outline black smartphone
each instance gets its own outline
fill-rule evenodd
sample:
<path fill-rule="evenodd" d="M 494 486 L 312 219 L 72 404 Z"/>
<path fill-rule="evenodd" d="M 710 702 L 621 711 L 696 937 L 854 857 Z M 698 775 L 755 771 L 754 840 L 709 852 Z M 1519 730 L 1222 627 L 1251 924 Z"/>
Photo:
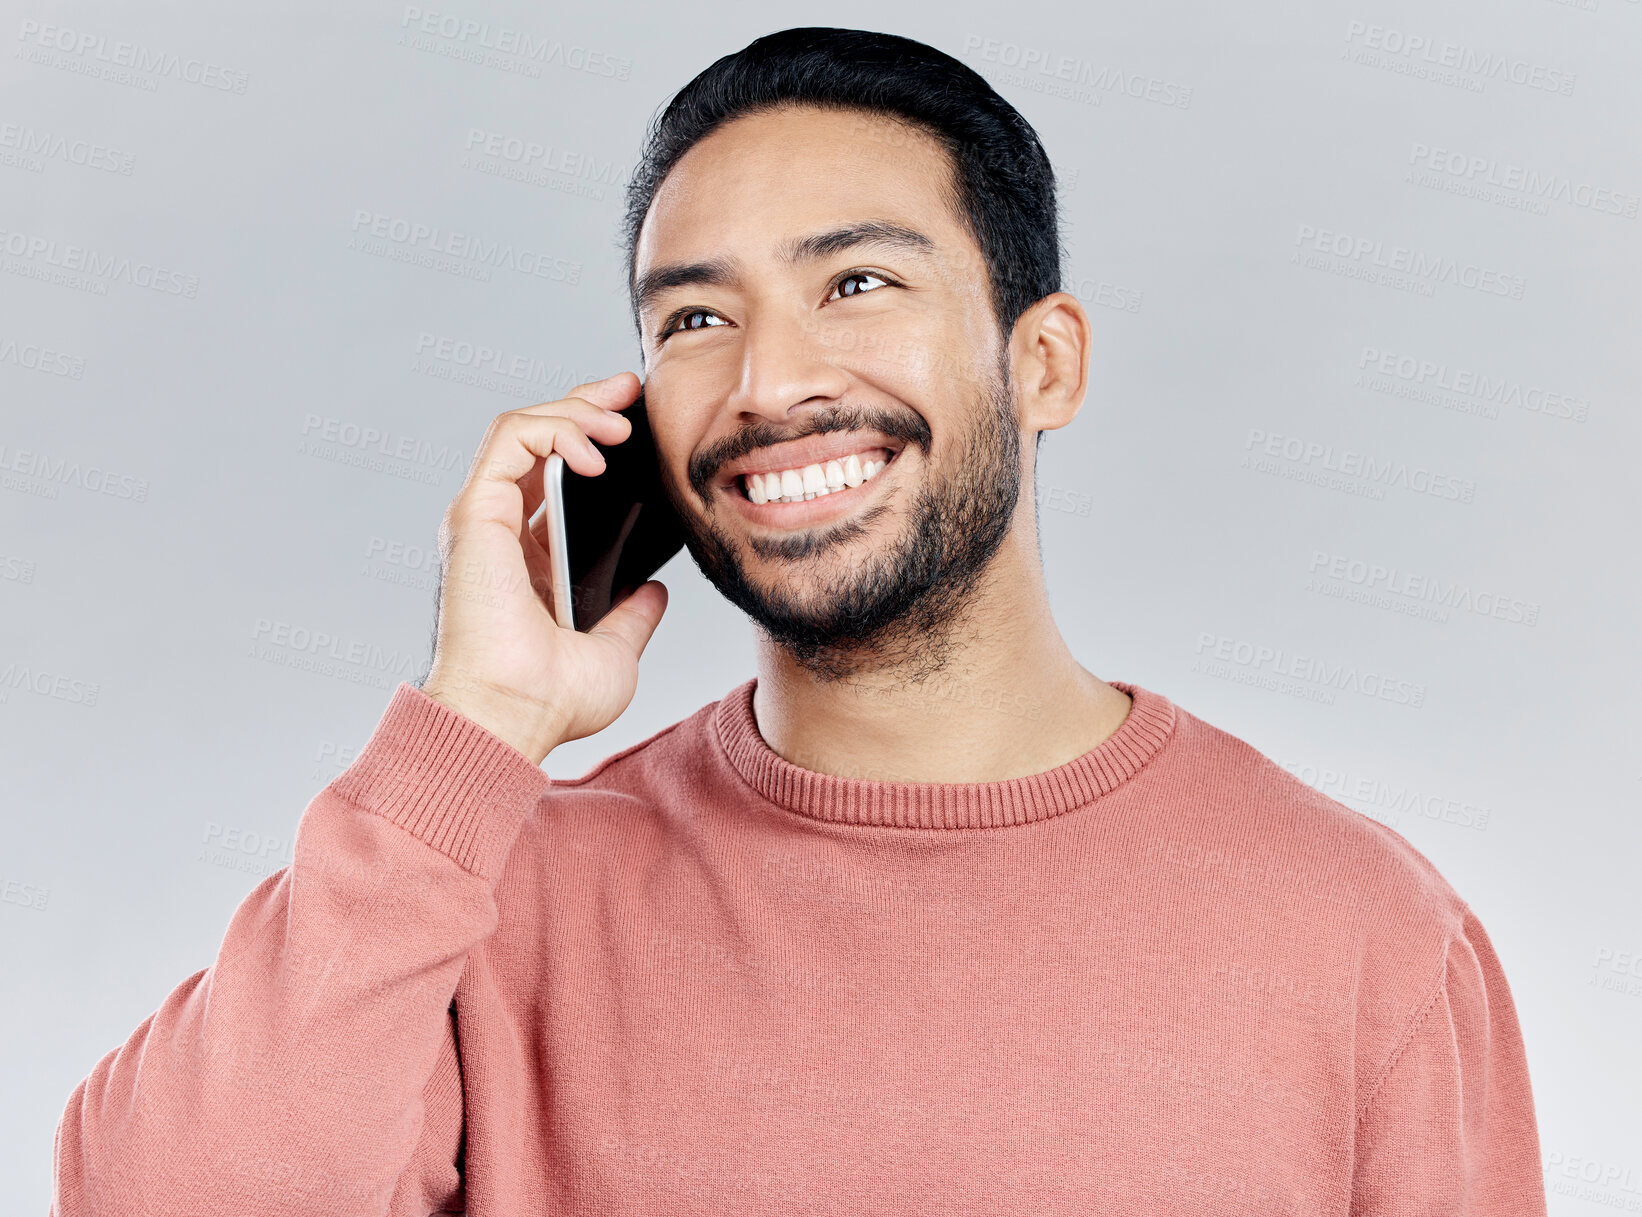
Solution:
<path fill-rule="evenodd" d="M 613 445 L 594 443 L 607 462 L 598 476 L 582 476 L 568 467 L 560 454 L 552 453 L 546 460 L 543 504 L 531 521 L 532 532 L 542 539 L 550 560 L 551 576 L 549 607 L 558 625 L 585 632 L 598 623 L 612 608 L 684 548 L 684 532 L 661 481 L 657 455 L 642 395 L 622 412 L 633 424 L 629 437 Z M 545 514 L 545 537 L 538 525 Z"/>

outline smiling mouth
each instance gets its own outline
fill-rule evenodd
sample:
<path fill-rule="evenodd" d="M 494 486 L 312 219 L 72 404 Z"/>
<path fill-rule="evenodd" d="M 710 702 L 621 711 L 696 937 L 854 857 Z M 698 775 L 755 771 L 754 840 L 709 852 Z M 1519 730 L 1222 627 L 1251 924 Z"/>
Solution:
<path fill-rule="evenodd" d="M 765 473 L 737 475 L 733 480 L 734 491 L 743 499 L 759 505 L 793 504 L 850 491 L 871 482 L 898 455 L 898 451 L 878 446 L 862 449 L 843 457 Z"/>

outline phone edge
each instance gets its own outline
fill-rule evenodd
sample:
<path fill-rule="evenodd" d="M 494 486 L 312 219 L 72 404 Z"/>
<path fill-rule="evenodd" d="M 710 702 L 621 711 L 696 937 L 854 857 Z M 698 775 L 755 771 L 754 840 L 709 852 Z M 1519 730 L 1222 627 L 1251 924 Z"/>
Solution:
<path fill-rule="evenodd" d="M 551 570 L 550 608 L 556 624 L 563 628 L 580 628 L 575 618 L 574 599 L 568 552 L 568 540 L 563 493 L 565 462 L 562 455 L 555 452 L 547 456 L 544 474 L 544 497 L 542 509 L 547 517 L 547 548 Z"/>

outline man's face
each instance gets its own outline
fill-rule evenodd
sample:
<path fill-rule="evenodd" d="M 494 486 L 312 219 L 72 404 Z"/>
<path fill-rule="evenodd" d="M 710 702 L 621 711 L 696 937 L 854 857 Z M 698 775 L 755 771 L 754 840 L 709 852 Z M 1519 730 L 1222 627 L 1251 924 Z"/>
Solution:
<path fill-rule="evenodd" d="M 1023 474 L 1021 437 L 983 257 L 950 202 L 951 162 L 931 137 L 875 115 L 794 108 L 731 122 L 696 144 L 676 165 L 654 198 L 635 252 L 647 406 L 668 491 L 684 523 L 688 548 L 705 575 L 807 670 L 825 680 L 890 663 L 915 676 L 939 669 L 948 627 L 1009 531 Z M 750 487 L 747 472 L 785 472 Z M 753 501 L 784 489 L 798 500 Z"/>

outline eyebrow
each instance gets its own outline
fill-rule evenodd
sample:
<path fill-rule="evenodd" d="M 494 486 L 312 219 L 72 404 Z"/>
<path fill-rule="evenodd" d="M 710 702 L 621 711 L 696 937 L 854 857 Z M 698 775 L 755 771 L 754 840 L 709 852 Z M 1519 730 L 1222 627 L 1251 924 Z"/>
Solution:
<path fill-rule="evenodd" d="M 935 251 L 936 243 L 925 234 L 914 229 L 888 221 L 860 221 L 792 239 L 778 251 L 778 259 L 789 266 L 814 261 L 846 250 L 868 246 L 897 250 L 915 255 L 926 255 Z M 694 286 L 736 286 L 739 281 L 736 261 L 720 257 L 697 262 L 665 264 L 648 271 L 637 279 L 634 296 L 637 310 L 641 313 L 650 308 L 658 297 L 679 287 Z"/>

